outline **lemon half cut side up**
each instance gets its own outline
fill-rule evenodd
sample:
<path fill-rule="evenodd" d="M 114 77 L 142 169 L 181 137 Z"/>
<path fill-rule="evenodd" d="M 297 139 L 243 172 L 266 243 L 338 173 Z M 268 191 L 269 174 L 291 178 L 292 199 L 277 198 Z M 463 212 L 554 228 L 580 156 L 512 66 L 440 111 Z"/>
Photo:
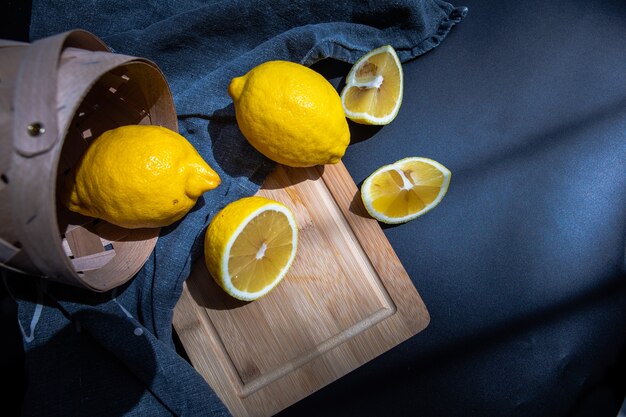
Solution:
<path fill-rule="evenodd" d="M 289 270 L 296 255 L 298 234 L 295 218 L 290 209 L 282 203 L 259 196 L 253 196 L 240 199 L 228 205 L 218 213 L 210 223 L 205 236 L 205 262 L 210 273 L 220 287 L 230 295 L 240 300 L 249 301 L 255 300 L 269 293 L 283 278 Z"/>

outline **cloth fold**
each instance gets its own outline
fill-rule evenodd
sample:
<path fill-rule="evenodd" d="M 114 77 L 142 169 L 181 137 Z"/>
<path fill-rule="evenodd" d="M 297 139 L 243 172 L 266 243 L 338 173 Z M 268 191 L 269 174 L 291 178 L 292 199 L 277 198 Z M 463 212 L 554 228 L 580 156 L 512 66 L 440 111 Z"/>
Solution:
<path fill-rule="evenodd" d="M 28 382 L 23 414 L 29 416 L 128 416 L 132 415 L 225 416 L 230 414 L 206 382 L 176 351 L 172 331 L 172 313 L 194 261 L 201 255 L 204 231 L 214 214 L 229 202 L 255 193 L 274 164 L 247 144 L 236 125 L 233 107 L 226 88 L 230 80 L 264 61 L 282 59 L 309 65 L 328 57 L 352 63 L 369 50 L 387 44 L 393 45 L 403 63 L 439 46 L 453 26 L 462 20 L 468 9 L 437 0 L 359 2 L 309 1 L 148 1 L 130 3 L 118 0 L 48 2 L 33 0 L 31 40 L 76 28 L 86 29 L 98 36 L 115 52 L 151 59 L 162 69 L 171 88 L 179 118 L 180 131 L 222 178 L 221 186 L 205 194 L 183 220 L 162 230 L 156 248 L 138 274 L 126 284 L 103 295 L 3 272 L 4 282 L 18 303 L 18 319 L 24 338 Z"/>

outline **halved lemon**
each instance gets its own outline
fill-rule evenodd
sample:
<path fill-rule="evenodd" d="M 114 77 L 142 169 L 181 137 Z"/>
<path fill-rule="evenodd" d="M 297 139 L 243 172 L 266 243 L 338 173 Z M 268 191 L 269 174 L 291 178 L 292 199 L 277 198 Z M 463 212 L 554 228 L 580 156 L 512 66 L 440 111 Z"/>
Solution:
<path fill-rule="evenodd" d="M 290 209 L 282 203 L 259 196 L 253 196 L 240 199 L 229 204 L 216 214 L 206 231 L 204 252 L 207 268 L 217 283 L 229 294 L 238 299 L 246 301 L 255 300 L 265 295 L 279 283 L 290 268 L 296 254 L 298 233 L 294 216 Z"/>
<path fill-rule="evenodd" d="M 451 172 L 444 166 L 438 162 L 431 159 L 420 157 L 408 157 L 391 164 L 383 166 L 371 174 L 363 183 L 361 187 L 361 196 L 366 209 L 371 216 L 384 223 L 393 224 L 403 223 L 420 216 L 437 206 L 447 192 L 451 177 Z"/>
<path fill-rule="evenodd" d="M 385 125 L 394 120 L 402 103 L 403 91 L 403 73 L 400 61 L 394 49 L 387 45 L 371 51 L 358 60 L 351 69 L 346 79 L 346 84 L 341 93 L 342 104 L 347 118 L 357 123 L 375 125 Z"/>

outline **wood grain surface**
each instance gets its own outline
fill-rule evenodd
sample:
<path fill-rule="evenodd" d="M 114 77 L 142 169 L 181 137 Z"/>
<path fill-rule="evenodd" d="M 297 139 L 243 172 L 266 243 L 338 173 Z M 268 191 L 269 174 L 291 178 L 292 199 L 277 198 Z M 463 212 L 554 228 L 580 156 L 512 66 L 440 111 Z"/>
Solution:
<path fill-rule="evenodd" d="M 299 230 L 298 252 L 291 269 L 281 283 L 265 297 L 252 302 L 241 302 L 229 296 L 216 285 L 206 269 L 203 259 L 198 260 L 185 284 L 182 296 L 174 311 L 174 326 L 193 365 L 219 395 L 234 416 L 271 416 L 421 331 L 429 323 L 429 315 L 417 291 L 377 222 L 366 214 L 356 186 L 343 163 L 309 168 L 292 168 L 280 166 L 268 177 L 258 194 L 284 203 L 294 211 Z"/>

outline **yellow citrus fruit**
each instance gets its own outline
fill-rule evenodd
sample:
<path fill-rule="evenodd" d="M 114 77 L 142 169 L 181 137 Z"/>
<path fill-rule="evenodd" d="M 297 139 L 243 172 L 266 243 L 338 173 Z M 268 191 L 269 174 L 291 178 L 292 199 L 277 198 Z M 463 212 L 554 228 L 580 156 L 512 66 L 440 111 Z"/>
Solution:
<path fill-rule="evenodd" d="M 252 146 L 267 157 L 281 164 L 296 167 L 301 167 L 337 163 L 343 156 L 350 140 L 350 133 L 339 95 L 332 85 L 320 74 L 309 68 L 296 63 L 284 61 L 269 61 L 255 67 L 246 74 L 231 80 L 228 91 L 234 103 L 238 126 L 245 137 Z"/>
<path fill-rule="evenodd" d="M 298 232 L 295 219 L 289 208 L 278 202 L 262 197 L 254 196 L 243 198 L 229 204 L 216 214 L 206 231 L 205 238 L 205 262 L 208 270 L 218 284 L 229 294 L 238 299 L 248 301 L 255 300 L 266 294 L 280 282 L 290 268 L 296 253 Z"/>
<path fill-rule="evenodd" d="M 408 157 L 391 164 L 383 166 L 370 175 L 363 183 L 361 187 L 361 196 L 365 207 L 371 216 L 382 222 L 392 224 L 403 223 L 420 216 L 437 206 L 447 192 L 451 177 L 451 173 L 445 166 L 431 159 L 420 157 Z"/>
<path fill-rule="evenodd" d="M 346 84 L 341 93 L 341 100 L 347 117 L 356 123 L 375 125 L 386 125 L 395 119 L 401 105 L 403 96 L 403 73 L 401 64 L 395 51 L 391 46 L 387 45 L 369 52 L 358 60 L 351 69 L 346 79 Z"/>
<path fill-rule="evenodd" d="M 206 163 L 193 146 L 181 135 L 164 127 L 144 125 L 128 125 L 106 131 L 92 142 L 66 180 L 66 191 L 63 202 L 70 210 L 89 216 L 99 218 L 125 228 L 163 227 L 180 219 L 192 208 L 203 193 L 218 186 L 220 182 L 218 174 Z"/>

